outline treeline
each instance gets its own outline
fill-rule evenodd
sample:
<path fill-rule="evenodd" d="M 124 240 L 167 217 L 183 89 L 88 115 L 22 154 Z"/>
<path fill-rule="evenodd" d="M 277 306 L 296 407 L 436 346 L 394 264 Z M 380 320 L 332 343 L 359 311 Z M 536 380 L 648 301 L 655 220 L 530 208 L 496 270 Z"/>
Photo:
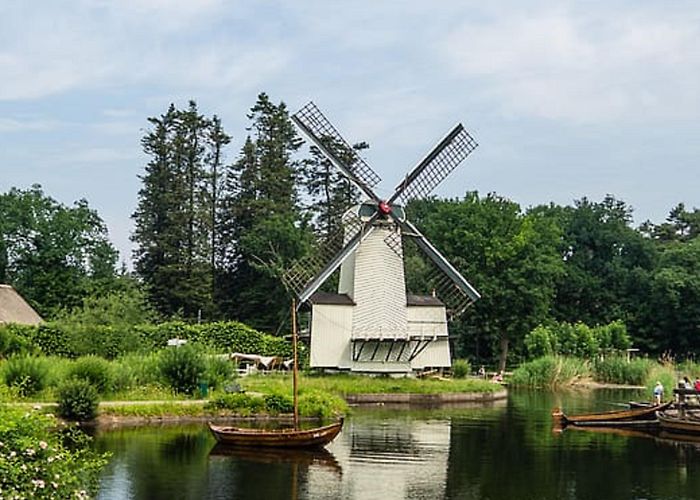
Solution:
<path fill-rule="evenodd" d="M 109 242 L 103 221 L 83 200 L 72 207 L 61 206 L 37 188 L 0 194 L 0 282 L 10 282 L 48 318 L 80 305 L 85 297 L 142 289 L 160 318 L 212 321 L 236 319 L 266 332 L 277 333 L 288 316 L 289 298 L 279 274 L 295 260 L 314 251 L 316 243 L 337 231 L 343 211 L 358 198 L 358 194 L 312 146 L 307 156 L 284 103 L 275 103 L 263 92 L 249 110 L 247 132 L 234 140 L 217 116 L 203 116 L 193 101 L 183 110 L 171 105 L 161 116 L 151 117 L 141 145 L 148 156 L 133 218 L 135 280 L 116 268 L 117 253 Z M 463 199 L 415 201 L 406 208 L 410 218 L 481 293 L 483 298 L 455 320 L 450 331 L 457 336 L 455 355 L 480 363 L 520 359 L 525 353 L 524 337 L 539 325 L 584 323 L 592 327 L 623 321 L 635 346 L 652 353 L 672 352 L 684 356 L 700 348 L 700 211 L 678 204 L 663 223 L 632 226 L 632 208 L 610 195 L 600 202 L 582 199 L 567 207 L 551 204 L 524 209 L 515 202 L 492 193 L 484 196 L 469 191 Z M 407 247 L 406 268 L 409 291 L 422 293 L 428 266 Z M 354 147 L 361 150 L 369 146 L 361 142 Z"/>

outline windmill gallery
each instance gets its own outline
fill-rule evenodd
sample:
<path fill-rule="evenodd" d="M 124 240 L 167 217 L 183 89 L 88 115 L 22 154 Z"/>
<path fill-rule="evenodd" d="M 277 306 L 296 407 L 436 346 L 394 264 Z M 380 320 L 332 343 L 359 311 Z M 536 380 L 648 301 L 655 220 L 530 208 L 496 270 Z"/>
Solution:
<path fill-rule="evenodd" d="M 315 105 L 311 102 L 291 116 L 294 123 L 347 179 L 362 192 L 365 201 L 346 210 L 339 238 L 331 239 L 320 254 L 296 262 L 284 275 L 285 284 L 297 295 L 300 304 L 308 302 L 311 306 L 310 335 L 310 366 L 314 368 L 370 373 L 408 373 L 421 370 L 449 368 L 451 363 L 447 318 L 459 315 L 481 295 L 408 219 L 403 207 L 411 200 L 425 198 L 477 147 L 477 143 L 461 124 L 456 125 L 417 165 L 398 185 L 389 199 L 383 200 L 373 191 L 381 178 L 351 147 Z M 435 271 L 430 295 L 407 294 L 404 272 L 404 240 L 412 242 L 427 256 Z M 336 293 L 318 291 L 339 268 L 340 272 Z"/>

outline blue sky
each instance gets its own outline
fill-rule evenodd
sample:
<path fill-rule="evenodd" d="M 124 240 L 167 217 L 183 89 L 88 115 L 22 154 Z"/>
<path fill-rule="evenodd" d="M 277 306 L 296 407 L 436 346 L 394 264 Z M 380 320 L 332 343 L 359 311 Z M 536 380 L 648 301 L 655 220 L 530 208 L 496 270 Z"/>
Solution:
<path fill-rule="evenodd" d="M 123 259 L 129 260 L 131 221 L 145 159 L 139 144 L 149 117 L 164 112 L 172 101 L 181 107 L 194 98 L 205 115 L 218 114 L 234 140 L 227 156 L 232 161 L 245 138 L 246 113 L 261 90 L 295 110 L 312 98 L 349 141 L 365 140 L 372 145 L 365 157 L 385 181 L 379 186 L 380 195 L 389 195 L 402 175 L 458 121 L 464 122 L 481 146 L 437 191 L 438 196 L 462 196 L 466 190 L 494 191 L 527 206 L 552 201 L 565 205 L 583 196 L 599 201 L 608 192 L 633 205 L 636 221 L 661 222 L 677 202 L 700 206 L 700 1 L 502 1 L 380 2 L 173 0 L 103 0 L 43 1 L 4 0 L 0 22 L 0 191 L 40 183 L 48 194 L 66 204 L 85 197 L 106 222 Z"/>

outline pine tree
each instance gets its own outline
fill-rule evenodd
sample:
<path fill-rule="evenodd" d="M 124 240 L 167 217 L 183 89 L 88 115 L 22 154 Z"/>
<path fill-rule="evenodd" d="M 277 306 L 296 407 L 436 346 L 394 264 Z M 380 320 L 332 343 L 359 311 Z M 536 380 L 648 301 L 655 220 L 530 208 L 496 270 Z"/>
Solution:
<path fill-rule="evenodd" d="M 280 271 L 309 248 L 309 233 L 299 210 L 296 183 L 298 163 L 291 158 L 301 145 L 284 103 L 274 104 L 265 93 L 261 93 L 248 116 L 251 121 L 251 133 L 242 149 L 240 159 L 227 170 L 226 193 L 223 197 L 226 214 L 222 218 L 222 234 L 226 235 L 227 274 L 231 289 L 220 305 L 226 314 L 268 331 L 275 331 L 287 315 L 289 298 L 281 283 Z"/>
<path fill-rule="evenodd" d="M 139 204 L 133 216 L 135 223 L 135 231 L 132 239 L 138 244 L 134 256 L 136 271 L 143 280 L 157 309 L 167 315 L 179 313 L 187 317 L 200 316 L 211 317 L 215 314 L 214 294 L 216 258 L 216 217 L 219 201 L 220 169 L 224 146 L 230 142 L 218 118 L 208 119 L 200 114 L 194 101 L 190 101 L 187 110 L 178 110 L 172 104 L 165 114 L 159 117 L 149 118 L 152 128 L 142 139 L 143 150 L 151 158 L 142 177 L 143 186 L 139 193 Z"/>

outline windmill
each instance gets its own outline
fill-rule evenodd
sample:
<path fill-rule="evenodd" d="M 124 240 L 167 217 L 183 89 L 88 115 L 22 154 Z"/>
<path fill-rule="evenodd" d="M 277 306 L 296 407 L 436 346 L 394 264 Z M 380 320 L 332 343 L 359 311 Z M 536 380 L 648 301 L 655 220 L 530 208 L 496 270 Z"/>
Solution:
<path fill-rule="evenodd" d="M 311 102 L 291 116 L 293 121 L 339 172 L 360 190 L 365 200 L 347 211 L 343 217 L 342 232 L 338 238 L 332 238 L 313 255 L 296 262 L 284 274 L 284 282 L 297 295 L 300 304 L 311 303 L 311 367 L 368 372 L 403 373 L 430 368 L 445 368 L 450 366 L 447 318 L 460 314 L 481 295 L 408 219 L 403 207 L 411 200 L 425 198 L 477 147 L 477 143 L 461 124 L 454 127 L 402 180 L 388 199 L 379 198 L 373 189 L 382 179 L 351 147 L 315 105 Z M 433 277 L 429 279 L 432 293 L 427 296 L 407 295 L 403 262 L 404 244 L 412 241 L 428 258 L 434 269 Z M 339 267 L 340 271 L 338 293 L 323 293 L 318 290 Z"/>

